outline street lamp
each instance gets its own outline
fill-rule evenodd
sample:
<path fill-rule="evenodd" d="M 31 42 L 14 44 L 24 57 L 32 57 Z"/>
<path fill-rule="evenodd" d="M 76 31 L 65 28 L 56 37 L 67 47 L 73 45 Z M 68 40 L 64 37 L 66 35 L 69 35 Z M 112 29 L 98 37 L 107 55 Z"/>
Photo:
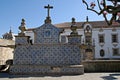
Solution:
<path fill-rule="evenodd" d="M 94 3 L 96 2 L 91 2 L 89 6 L 87 0 L 82 0 L 85 5 L 86 5 L 87 9 L 88 10 L 92 11 L 99 15 L 103 15 L 104 19 L 105 17 L 105 21 L 106 21 L 108 25 L 112 25 L 113 20 L 114 21 L 120 23 L 120 3 L 119 5 L 120 0 L 107 0 L 108 1 L 109 1 L 113 4 L 107 5 L 106 0 L 103 0 L 99 1 L 101 0 L 97 0 L 97 5 Z M 107 15 L 110 14 L 111 14 L 111 19 L 110 17 L 109 21 Z M 96 6 L 98 6 L 99 10 L 96 10 L 95 7 Z"/>

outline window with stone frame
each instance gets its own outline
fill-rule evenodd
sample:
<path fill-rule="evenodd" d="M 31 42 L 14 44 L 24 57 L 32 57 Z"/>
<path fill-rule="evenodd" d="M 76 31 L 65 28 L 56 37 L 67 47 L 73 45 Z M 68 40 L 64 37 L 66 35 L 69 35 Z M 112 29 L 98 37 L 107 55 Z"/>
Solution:
<path fill-rule="evenodd" d="M 118 43 L 118 35 L 116 34 L 112 34 L 112 43 Z"/>
<path fill-rule="evenodd" d="M 113 48 L 113 55 L 115 56 L 116 55 L 120 55 L 119 52 L 119 48 Z"/>
<path fill-rule="evenodd" d="M 99 43 L 104 43 L 105 42 L 104 39 L 104 34 L 100 34 L 99 37 Z"/>

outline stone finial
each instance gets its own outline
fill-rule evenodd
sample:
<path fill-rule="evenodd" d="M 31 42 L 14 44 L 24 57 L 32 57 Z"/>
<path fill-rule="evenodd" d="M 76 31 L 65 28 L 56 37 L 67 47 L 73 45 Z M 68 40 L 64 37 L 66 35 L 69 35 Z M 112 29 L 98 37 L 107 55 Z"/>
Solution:
<path fill-rule="evenodd" d="M 24 32 L 26 29 L 25 24 L 25 20 L 23 18 L 20 26 L 19 25 L 19 30 L 20 30 L 22 31 L 18 34 L 21 36 L 24 36 L 25 35 Z"/>
<path fill-rule="evenodd" d="M 50 14 L 50 9 L 54 8 L 52 7 L 54 6 L 50 6 L 48 3 L 48 6 L 45 6 L 43 7 L 47 9 L 47 16 L 45 22 L 46 23 L 51 23 Z"/>
<path fill-rule="evenodd" d="M 76 18 L 72 18 L 72 25 L 75 25 L 76 24 L 75 19 Z"/>
<path fill-rule="evenodd" d="M 76 21 L 75 23 L 75 18 L 72 18 L 72 22 L 70 23 L 72 23 L 71 27 L 72 33 L 71 31 L 71 35 L 78 35 L 78 32 L 75 30 L 77 30 Z"/>
<path fill-rule="evenodd" d="M 90 21 L 89 20 L 88 15 L 86 18 L 86 22 Z"/>
<path fill-rule="evenodd" d="M 45 25 L 47 23 L 51 23 L 51 21 L 50 17 L 46 17 L 45 21 Z"/>

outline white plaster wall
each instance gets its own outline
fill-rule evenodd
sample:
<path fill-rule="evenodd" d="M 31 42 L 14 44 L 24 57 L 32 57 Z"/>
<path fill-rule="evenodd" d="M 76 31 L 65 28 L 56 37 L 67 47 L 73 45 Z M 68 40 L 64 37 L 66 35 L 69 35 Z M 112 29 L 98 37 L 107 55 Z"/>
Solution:
<path fill-rule="evenodd" d="M 113 53 L 112 48 L 119 48 L 119 54 L 120 52 L 120 30 L 118 27 L 117 31 L 112 31 L 112 28 L 106 28 L 108 29 L 104 28 L 103 31 L 104 32 L 99 32 L 99 28 L 95 29 L 93 29 L 93 37 L 95 40 L 95 58 L 111 58 L 109 59 L 116 58 L 120 58 L 120 56 L 113 56 Z M 99 42 L 98 38 L 99 40 L 98 35 L 100 34 L 104 34 L 105 36 L 105 42 L 103 46 L 100 46 Z M 112 40 L 112 36 L 111 35 L 114 34 L 118 34 L 118 43 L 116 47 L 114 45 L 113 47 Z M 105 56 L 103 57 L 100 56 L 100 51 L 102 48 L 105 52 Z"/>
<path fill-rule="evenodd" d="M 26 31 L 25 34 L 26 36 L 30 36 L 30 40 L 31 38 L 33 43 L 34 43 L 34 32 L 32 31 Z"/>

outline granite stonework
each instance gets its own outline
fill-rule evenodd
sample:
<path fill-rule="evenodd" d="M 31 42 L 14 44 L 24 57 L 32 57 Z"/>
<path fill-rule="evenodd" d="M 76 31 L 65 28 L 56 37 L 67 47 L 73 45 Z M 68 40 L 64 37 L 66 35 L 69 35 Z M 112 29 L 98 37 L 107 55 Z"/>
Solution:
<path fill-rule="evenodd" d="M 81 64 L 81 55 L 80 51 L 81 37 L 79 36 L 68 37 L 68 43 L 64 43 L 60 42 L 60 34 L 62 31 L 62 30 L 56 27 L 50 23 L 46 23 L 41 26 L 37 28 L 35 28 L 33 32 L 34 32 L 35 37 L 34 38 L 35 40 L 33 44 L 30 44 L 29 41 L 29 37 L 27 36 L 19 36 L 21 35 L 16 36 L 16 47 L 14 53 L 13 65 L 10 68 L 10 73 L 15 74 L 49 74 L 53 73 L 64 74 L 83 74 L 84 72 L 84 68 Z M 23 35 L 23 32 L 22 33 Z M 72 44 L 73 43 L 75 44 Z"/>
<path fill-rule="evenodd" d="M 15 45 L 15 41 L 14 40 L 0 39 L 0 65 L 5 65 L 7 60 L 9 60 L 13 59 L 13 54 L 14 48 L 13 48 L 9 45 Z"/>

